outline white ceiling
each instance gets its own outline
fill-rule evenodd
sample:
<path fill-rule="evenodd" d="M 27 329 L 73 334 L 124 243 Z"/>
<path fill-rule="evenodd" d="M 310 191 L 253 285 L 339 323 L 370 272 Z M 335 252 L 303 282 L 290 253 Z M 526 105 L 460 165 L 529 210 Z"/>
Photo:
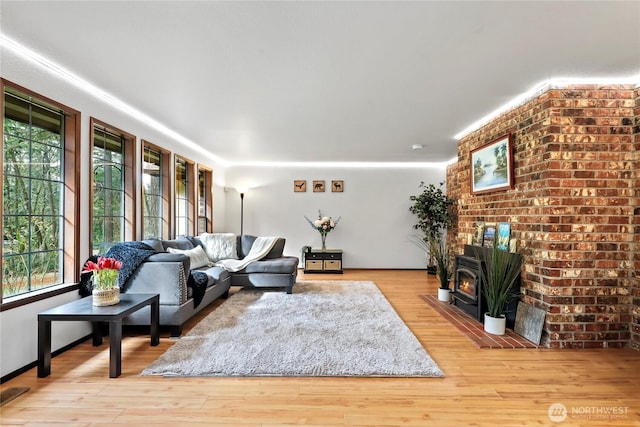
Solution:
<path fill-rule="evenodd" d="M 516 1 L 331 2 L 95 1 L 0 1 L 1 27 L 3 34 L 48 57 L 228 161 L 286 161 L 422 162 L 451 160 L 456 152 L 455 133 L 543 80 L 558 77 L 640 76 L 640 2 Z M 412 150 L 412 144 L 423 144 L 424 150 Z"/>

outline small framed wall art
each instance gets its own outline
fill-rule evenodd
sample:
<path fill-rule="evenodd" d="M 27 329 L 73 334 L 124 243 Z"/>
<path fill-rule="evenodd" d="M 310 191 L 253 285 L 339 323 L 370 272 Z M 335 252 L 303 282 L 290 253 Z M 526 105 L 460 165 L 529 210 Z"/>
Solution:
<path fill-rule="evenodd" d="M 331 183 L 331 191 L 334 192 L 343 192 L 344 188 L 344 184 L 342 180 L 332 180 Z"/>
<path fill-rule="evenodd" d="M 294 180 L 294 192 L 306 192 L 306 180 Z"/>
<path fill-rule="evenodd" d="M 483 246 L 488 248 L 492 248 L 496 239 L 496 223 L 485 223 L 483 237 Z"/>
<path fill-rule="evenodd" d="M 472 241 L 472 244 L 476 246 L 483 246 L 483 242 L 484 234 L 485 223 L 483 222 L 478 222 L 475 227 L 474 233 Z"/>
<path fill-rule="evenodd" d="M 314 180 L 313 183 L 313 192 L 325 192 L 325 181 L 323 180 Z"/>

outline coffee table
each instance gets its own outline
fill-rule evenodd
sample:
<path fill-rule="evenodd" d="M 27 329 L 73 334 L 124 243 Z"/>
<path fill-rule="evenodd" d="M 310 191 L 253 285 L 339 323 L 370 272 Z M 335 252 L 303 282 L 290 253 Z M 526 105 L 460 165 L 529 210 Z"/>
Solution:
<path fill-rule="evenodd" d="M 102 344 L 102 334 L 100 328 L 100 322 L 109 322 L 110 362 L 109 374 L 110 378 L 117 378 L 121 373 L 121 355 L 122 319 L 145 306 L 150 305 L 150 324 L 151 346 L 157 346 L 159 342 L 159 294 L 133 294 L 121 293 L 119 304 L 108 306 L 93 306 L 91 296 L 80 299 L 51 309 L 38 314 L 38 377 L 47 377 L 51 371 L 51 321 L 90 321 L 92 325 L 93 345 L 98 346 Z"/>

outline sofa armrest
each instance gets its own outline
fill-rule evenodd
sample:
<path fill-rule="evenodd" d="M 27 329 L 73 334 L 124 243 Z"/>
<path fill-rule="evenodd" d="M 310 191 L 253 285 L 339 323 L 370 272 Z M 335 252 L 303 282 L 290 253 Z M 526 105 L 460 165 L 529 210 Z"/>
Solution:
<path fill-rule="evenodd" d="M 187 278 L 182 261 L 177 261 L 166 262 L 158 261 L 148 261 L 143 263 L 136 269 L 127 282 L 125 288 L 127 293 L 156 293 L 160 295 L 160 305 L 180 305 L 187 301 Z"/>

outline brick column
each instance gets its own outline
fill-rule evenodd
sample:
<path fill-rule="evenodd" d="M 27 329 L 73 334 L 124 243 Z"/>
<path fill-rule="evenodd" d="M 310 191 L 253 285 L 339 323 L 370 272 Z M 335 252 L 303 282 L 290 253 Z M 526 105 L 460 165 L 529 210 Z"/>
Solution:
<path fill-rule="evenodd" d="M 511 223 L 512 235 L 525 259 L 522 289 L 522 300 L 547 311 L 543 340 L 548 347 L 619 347 L 630 344 L 633 294 L 635 292 L 635 324 L 638 319 L 638 285 L 634 275 L 640 265 L 640 259 L 634 259 L 634 245 L 640 245 L 633 227 L 640 228 L 633 210 L 638 208 L 637 150 L 638 136 L 633 124 L 637 117 L 638 91 L 631 86 L 586 85 L 552 89 L 507 112 L 461 140 L 458 146 L 458 163 L 448 169 L 448 194 L 458 199 L 459 215 L 455 242 L 458 253 L 478 221 Z M 475 196 L 470 194 L 470 151 L 506 133 L 514 134 L 514 189 Z"/>

